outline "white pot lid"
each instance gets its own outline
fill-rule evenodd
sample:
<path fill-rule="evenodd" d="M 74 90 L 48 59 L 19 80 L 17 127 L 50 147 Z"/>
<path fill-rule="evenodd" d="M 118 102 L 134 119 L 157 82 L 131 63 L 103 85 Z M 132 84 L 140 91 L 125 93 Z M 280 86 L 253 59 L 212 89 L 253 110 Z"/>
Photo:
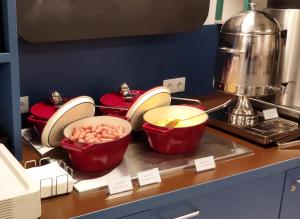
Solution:
<path fill-rule="evenodd" d="M 165 87 L 161 86 L 149 90 L 139 97 L 130 108 L 127 113 L 126 116 L 129 120 L 131 123 L 133 130 L 137 131 L 142 129 L 143 119 L 143 114 L 149 110 L 157 107 L 170 105 L 171 101 L 171 93 L 169 89 Z"/>
<path fill-rule="evenodd" d="M 90 97 L 86 96 L 82 96 L 72 99 L 60 107 L 51 117 L 44 128 L 41 136 L 41 140 L 42 144 L 46 146 L 50 146 L 54 147 L 61 146 L 60 142 L 63 137 L 63 131 L 66 126 L 71 123 L 80 119 L 86 118 L 94 116 L 95 112 L 94 100 Z"/>

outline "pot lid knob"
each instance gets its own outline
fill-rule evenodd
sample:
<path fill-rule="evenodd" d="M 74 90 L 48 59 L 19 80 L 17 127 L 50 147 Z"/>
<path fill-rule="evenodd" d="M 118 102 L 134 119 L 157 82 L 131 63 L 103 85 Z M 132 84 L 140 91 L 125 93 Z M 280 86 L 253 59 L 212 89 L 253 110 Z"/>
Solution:
<path fill-rule="evenodd" d="M 126 96 L 130 94 L 130 90 L 129 87 L 126 82 L 122 82 L 124 83 L 121 83 L 120 88 L 120 94 L 125 97 Z"/>
<path fill-rule="evenodd" d="M 54 90 L 51 94 L 51 99 L 52 103 L 56 106 L 59 106 L 63 104 L 63 100 L 62 97 L 58 91 Z"/>

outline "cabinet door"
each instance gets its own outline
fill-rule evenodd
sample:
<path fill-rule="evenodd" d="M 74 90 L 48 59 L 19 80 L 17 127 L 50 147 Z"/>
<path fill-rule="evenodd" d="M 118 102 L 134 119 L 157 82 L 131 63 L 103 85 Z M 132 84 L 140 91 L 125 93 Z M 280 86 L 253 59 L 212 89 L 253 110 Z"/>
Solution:
<path fill-rule="evenodd" d="M 298 168 L 287 171 L 285 183 L 283 196 L 281 209 L 280 218 L 283 219 L 291 219 L 300 218 L 300 168 Z"/>
<path fill-rule="evenodd" d="M 201 219 L 235 219 L 278 219 L 284 180 L 284 172 L 283 172 L 239 185 L 222 190 L 212 192 L 189 200 L 189 203 L 199 210 Z"/>

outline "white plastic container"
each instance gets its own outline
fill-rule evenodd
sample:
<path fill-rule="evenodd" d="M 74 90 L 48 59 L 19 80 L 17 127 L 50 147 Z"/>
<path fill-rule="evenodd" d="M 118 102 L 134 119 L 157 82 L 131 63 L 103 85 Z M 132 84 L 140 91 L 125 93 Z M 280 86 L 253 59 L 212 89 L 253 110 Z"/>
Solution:
<path fill-rule="evenodd" d="M 39 218 L 41 215 L 41 205 L 40 190 L 39 185 L 33 182 L 27 175 L 23 167 L 7 149 L 3 144 L 0 144 L 0 218 L 28 219 L 35 218 Z"/>

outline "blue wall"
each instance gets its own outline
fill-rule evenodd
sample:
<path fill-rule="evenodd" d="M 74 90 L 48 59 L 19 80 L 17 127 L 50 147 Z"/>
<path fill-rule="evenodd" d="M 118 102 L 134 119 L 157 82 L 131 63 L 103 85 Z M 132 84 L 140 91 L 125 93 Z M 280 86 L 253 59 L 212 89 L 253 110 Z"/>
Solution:
<path fill-rule="evenodd" d="M 126 81 L 132 89 L 147 89 L 162 84 L 162 80 L 171 78 L 187 76 L 186 88 L 186 92 L 180 95 L 187 96 L 198 95 L 211 92 L 212 76 L 214 66 L 215 54 L 217 43 L 217 28 L 214 24 L 210 26 L 205 26 L 195 32 L 174 34 L 157 36 L 150 36 L 134 37 L 55 43 L 32 44 L 19 39 L 20 66 L 21 96 L 29 95 L 31 105 L 37 102 L 49 97 L 52 90 L 58 90 L 64 96 L 90 95 L 98 101 L 98 97 L 106 93 L 118 89 L 121 82 Z"/>

